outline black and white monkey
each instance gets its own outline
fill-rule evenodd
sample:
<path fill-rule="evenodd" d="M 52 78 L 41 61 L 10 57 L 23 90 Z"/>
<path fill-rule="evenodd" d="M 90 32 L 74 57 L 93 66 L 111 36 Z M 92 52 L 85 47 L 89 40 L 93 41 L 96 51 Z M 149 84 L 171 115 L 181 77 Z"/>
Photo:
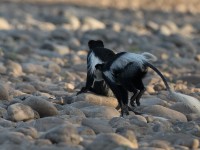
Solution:
<path fill-rule="evenodd" d="M 116 54 L 112 59 L 106 63 L 98 64 L 94 67 L 96 68 L 95 73 L 96 80 L 101 81 L 99 80 L 104 80 L 113 92 L 118 101 L 119 104 L 121 109 L 121 115 L 123 116 L 124 112 L 127 116 L 129 114 L 128 109 L 128 91 L 133 92 L 133 96 L 131 98 L 130 103 L 133 107 L 136 100 L 136 105 L 140 105 L 140 99 L 143 94 L 145 90 L 145 87 L 142 81 L 147 72 L 148 67 L 154 70 L 162 79 L 168 91 L 169 90 L 170 92 L 170 88 L 165 78 L 159 70 L 150 63 L 151 61 L 155 61 L 156 57 L 150 53 L 146 53 L 138 54 L 126 52 L 123 52 Z"/>
<path fill-rule="evenodd" d="M 113 94 L 112 92 L 103 80 L 100 81 L 94 80 L 95 76 L 94 71 L 96 70 L 95 67 L 98 64 L 106 63 L 107 61 L 112 60 L 115 55 L 115 54 L 112 50 L 105 48 L 103 42 L 100 40 L 94 41 L 96 40 L 90 40 L 88 43 L 89 51 L 87 57 L 87 75 L 86 84 L 78 93 L 77 91 L 77 95 L 81 93 L 86 93 L 84 92 L 90 91 L 95 93 L 99 95 L 109 96 L 113 96 Z"/>

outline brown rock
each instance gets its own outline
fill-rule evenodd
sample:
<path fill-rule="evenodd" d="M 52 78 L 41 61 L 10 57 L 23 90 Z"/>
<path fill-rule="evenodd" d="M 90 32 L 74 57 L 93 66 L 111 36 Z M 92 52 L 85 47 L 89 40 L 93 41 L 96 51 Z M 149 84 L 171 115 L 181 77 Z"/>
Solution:
<path fill-rule="evenodd" d="M 186 122 L 187 120 L 186 116 L 183 114 L 179 112 L 165 107 L 158 105 L 152 105 L 154 106 L 149 106 L 142 109 L 142 112 L 145 113 L 150 114 L 156 116 L 162 117 L 173 120 L 174 121 L 181 121 Z"/>

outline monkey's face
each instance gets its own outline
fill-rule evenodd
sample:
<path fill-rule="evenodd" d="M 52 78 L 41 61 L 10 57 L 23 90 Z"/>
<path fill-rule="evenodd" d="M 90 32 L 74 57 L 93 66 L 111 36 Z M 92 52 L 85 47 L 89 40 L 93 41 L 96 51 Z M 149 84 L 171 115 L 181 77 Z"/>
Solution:
<path fill-rule="evenodd" d="M 95 69 L 94 72 L 94 80 L 97 81 L 102 81 L 103 80 L 102 71 L 98 69 Z"/>

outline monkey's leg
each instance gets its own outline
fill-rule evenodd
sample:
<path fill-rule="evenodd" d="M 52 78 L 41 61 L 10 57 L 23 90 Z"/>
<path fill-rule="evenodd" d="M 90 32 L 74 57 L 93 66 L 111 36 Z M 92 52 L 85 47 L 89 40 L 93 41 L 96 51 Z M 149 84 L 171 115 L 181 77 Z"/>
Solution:
<path fill-rule="evenodd" d="M 139 80 L 137 84 L 138 88 L 140 91 L 136 98 L 136 102 L 137 106 L 140 106 L 140 99 L 141 97 L 144 93 L 146 89 L 144 86 L 143 82 L 141 81 L 143 80 Z"/>
<path fill-rule="evenodd" d="M 142 89 L 139 93 L 136 98 L 136 102 L 137 106 L 140 106 L 140 99 L 141 97 L 144 93 L 146 89 L 145 87 L 144 89 Z"/>
<path fill-rule="evenodd" d="M 129 114 L 128 109 L 128 93 L 123 87 L 118 85 L 108 77 L 104 75 L 103 76 L 103 77 L 105 81 L 110 88 L 113 92 L 118 101 L 119 105 L 121 109 L 121 115 L 123 118 L 124 112 L 127 116 Z"/>
<path fill-rule="evenodd" d="M 130 102 L 131 106 L 135 107 L 135 102 L 137 97 L 140 92 L 140 91 L 136 89 L 133 91 L 133 95 L 130 99 Z"/>

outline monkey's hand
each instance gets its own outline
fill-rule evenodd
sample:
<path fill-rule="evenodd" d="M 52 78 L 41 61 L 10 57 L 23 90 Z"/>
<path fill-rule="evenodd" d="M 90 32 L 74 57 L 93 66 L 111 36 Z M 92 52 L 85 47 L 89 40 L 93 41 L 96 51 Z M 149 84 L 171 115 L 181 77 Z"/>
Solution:
<path fill-rule="evenodd" d="M 88 90 L 88 88 L 86 87 L 82 87 L 82 88 L 79 92 L 78 91 L 76 95 L 78 95 L 82 93 L 86 93 Z"/>

